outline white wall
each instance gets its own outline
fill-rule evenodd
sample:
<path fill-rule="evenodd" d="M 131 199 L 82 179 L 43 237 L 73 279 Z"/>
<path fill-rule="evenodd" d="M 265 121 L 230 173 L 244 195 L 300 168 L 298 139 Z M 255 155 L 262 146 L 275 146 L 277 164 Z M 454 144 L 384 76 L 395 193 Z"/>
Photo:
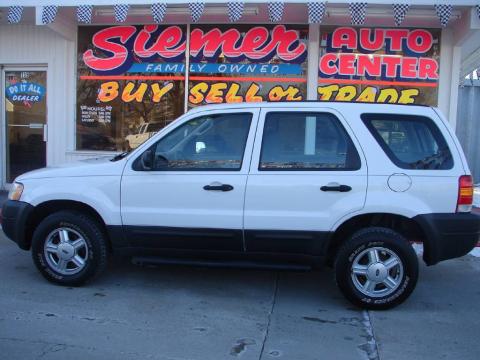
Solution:
<path fill-rule="evenodd" d="M 74 149 L 74 124 L 75 78 L 74 72 L 75 66 L 75 45 L 74 41 L 68 41 L 47 27 L 30 25 L 0 25 L 0 65 L 12 65 L 16 66 L 25 65 L 42 65 L 47 67 L 47 121 L 48 127 L 47 160 L 48 165 L 58 164 L 66 161 L 66 149 Z M 6 151 L 3 142 L 0 151 Z"/>
<path fill-rule="evenodd" d="M 456 113 L 458 89 L 458 82 L 460 71 L 460 65 L 458 55 L 458 47 L 454 46 L 454 34 L 451 28 L 442 29 L 441 38 L 440 73 L 439 87 L 438 92 L 438 107 L 446 117 L 454 128 L 456 124 Z"/>

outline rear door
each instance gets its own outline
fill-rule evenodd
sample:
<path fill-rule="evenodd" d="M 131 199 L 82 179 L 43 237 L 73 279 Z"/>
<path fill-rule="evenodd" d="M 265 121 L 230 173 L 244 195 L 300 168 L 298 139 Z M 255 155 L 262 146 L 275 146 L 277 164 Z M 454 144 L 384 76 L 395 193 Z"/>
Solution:
<path fill-rule="evenodd" d="M 337 221 L 349 214 L 363 208 L 366 196 L 367 182 L 367 165 L 359 145 L 341 114 L 330 108 L 301 108 L 296 110 L 289 108 L 264 108 L 261 112 L 254 148 L 246 192 L 244 222 L 246 249 L 250 252 L 290 253 L 321 255 L 325 239 Z"/>

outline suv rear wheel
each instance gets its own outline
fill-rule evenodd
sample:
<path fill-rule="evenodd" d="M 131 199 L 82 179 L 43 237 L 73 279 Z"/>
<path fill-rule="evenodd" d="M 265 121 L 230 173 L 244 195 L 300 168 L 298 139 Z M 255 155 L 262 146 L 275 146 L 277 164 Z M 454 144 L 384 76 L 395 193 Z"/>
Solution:
<path fill-rule="evenodd" d="M 80 285 L 97 275 L 105 269 L 107 261 L 107 249 L 105 236 L 99 224 L 87 215 L 77 211 L 60 211 L 47 217 L 42 221 L 34 232 L 32 239 L 32 254 L 35 265 L 46 279 L 52 282 L 64 285 L 73 286 Z"/>
<path fill-rule="evenodd" d="M 372 227 L 355 232 L 339 251 L 335 263 L 335 272 L 337 285 L 346 298 L 356 305 L 368 309 L 378 310 L 391 308 L 403 302 L 414 290 L 418 277 L 418 258 L 413 248 L 402 235 L 388 228 Z"/>

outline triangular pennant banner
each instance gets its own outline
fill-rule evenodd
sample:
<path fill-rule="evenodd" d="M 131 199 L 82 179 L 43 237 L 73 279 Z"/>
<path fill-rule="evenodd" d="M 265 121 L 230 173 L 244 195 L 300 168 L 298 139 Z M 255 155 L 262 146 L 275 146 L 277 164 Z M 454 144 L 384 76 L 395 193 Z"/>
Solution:
<path fill-rule="evenodd" d="M 230 0 L 227 5 L 228 7 L 228 15 L 230 22 L 235 22 L 240 20 L 243 15 L 244 7 L 244 1 L 234 1 Z"/>
<path fill-rule="evenodd" d="M 326 6 L 326 2 L 311 1 L 309 2 L 308 3 L 308 13 L 309 23 L 316 24 L 317 24 L 321 23 L 325 14 Z"/>
<path fill-rule="evenodd" d="M 125 22 L 127 17 L 130 6 L 131 5 L 125 4 L 116 4 L 118 5 L 114 5 L 114 9 L 115 19 L 116 22 Z"/>
<path fill-rule="evenodd" d="M 453 5 L 444 4 L 440 4 L 442 5 L 435 5 L 436 14 L 440 20 L 442 27 L 446 27 L 451 17 L 453 9 Z"/>
<path fill-rule="evenodd" d="M 352 25 L 362 25 L 365 23 L 366 13 L 367 3 L 363 2 L 352 2 L 349 4 L 349 8 L 351 17 L 351 21 Z"/>
<path fill-rule="evenodd" d="M 79 5 L 77 8 L 77 21 L 83 23 L 90 24 L 92 20 L 93 5 Z"/>
<path fill-rule="evenodd" d="M 151 9 L 153 18 L 156 23 L 160 23 L 163 22 L 164 17 L 166 13 L 167 5 L 166 1 L 162 3 L 156 3 L 152 4 Z"/>
<path fill-rule="evenodd" d="M 269 18 L 270 22 L 277 22 L 281 21 L 284 11 L 284 2 L 282 1 L 272 1 L 268 3 Z"/>
<path fill-rule="evenodd" d="M 9 9 L 7 17 L 7 20 L 9 24 L 18 23 L 20 22 L 22 17 L 23 11 L 23 6 L 10 6 Z"/>
<path fill-rule="evenodd" d="M 55 20 L 56 14 L 57 16 L 58 6 L 56 5 L 50 5 L 48 6 L 44 6 L 42 9 L 42 24 L 47 24 L 51 23 Z"/>
<path fill-rule="evenodd" d="M 189 5 L 190 10 L 191 14 L 191 18 L 193 22 L 198 22 L 202 15 L 205 7 L 204 1 L 196 1 L 194 2 L 190 2 Z"/>
<path fill-rule="evenodd" d="M 394 18 L 396 26 L 400 26 L 404 20 L 408 11 L 411 5 L 407 4 L 393 4 L 393 8 Z"/>

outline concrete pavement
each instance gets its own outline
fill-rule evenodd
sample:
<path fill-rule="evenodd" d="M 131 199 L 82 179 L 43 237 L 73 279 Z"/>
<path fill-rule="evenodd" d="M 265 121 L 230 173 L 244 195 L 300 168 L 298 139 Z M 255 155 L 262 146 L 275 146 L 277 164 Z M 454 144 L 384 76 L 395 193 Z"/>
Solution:
<path fill-rule="evenodd" d="M 47 283 L 35 269 L 29 253 L 21 251 L 0 233 L 0 359 L 144 359 L 177 360 L 268 359 L 308 360 L 313 359 L 478 359 L 480 352 L 478 334 L 480 330 L 480 316 L 477 309 L 480 302 L 480 259 L 471 256 L 443 263 L 431 268 L 422 267 L 418 287 L 407 303 L 393 310 L 382 312 L 365 312 L 355 308 L 345 301 L 334 285 L 332 272 L 286 272 L 192 268 L 177 266 L 146 268 L 115 260 L 104 275 L 89 285 L 81 288 L 66 288 Z"/>

